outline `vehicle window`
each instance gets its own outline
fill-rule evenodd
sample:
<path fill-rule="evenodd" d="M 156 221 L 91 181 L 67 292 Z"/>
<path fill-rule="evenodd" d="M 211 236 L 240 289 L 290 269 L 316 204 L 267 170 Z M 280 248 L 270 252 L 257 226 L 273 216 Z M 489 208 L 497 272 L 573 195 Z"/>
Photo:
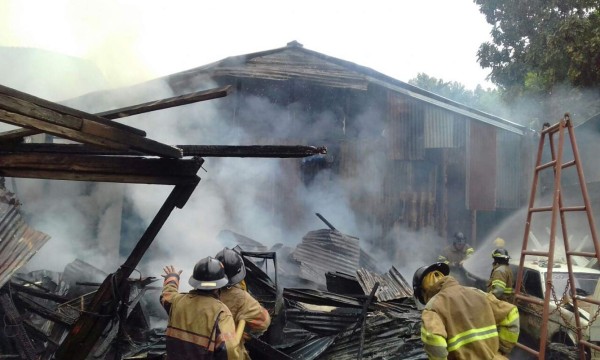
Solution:
<path fill-rule="evenodd" d="M 600 277 L 600 274 L 578 273 L 574 273 L 576 286 L 575 284 L 576 294 L 583 296 L 588 296 L 593 294 L 595 290 L 598 281 Z M 561 296 L 565 291 L 568 281 L 568 273 L 554 272 L 552 275 L 552 280 L 555 290 L 557 296 Z M 568 288 L 566 293 L 571 293 Z"/>
<path fill-rule="evenodd" d="M 531 296 L 537 297 L 543 299 L 544 297 L 542 290 L 541 283 L 541 277 L 539 272 L 531 270 L 525 269 L 523 277 L 523 286 L 524 290 L 523 292 Z"/>

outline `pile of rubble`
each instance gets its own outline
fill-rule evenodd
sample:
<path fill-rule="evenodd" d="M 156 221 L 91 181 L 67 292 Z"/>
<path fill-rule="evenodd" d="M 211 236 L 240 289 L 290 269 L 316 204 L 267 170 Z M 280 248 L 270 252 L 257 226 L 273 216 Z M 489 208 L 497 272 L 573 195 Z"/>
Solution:
<path fill-rule="evenodd" d="M 279 245 L 269 250 L 248 238 L 236 236 L 240 240 L 234 249 L 242 255 L 247 269 L 246 283 L 249 292 L 267 308 L 272 316 L 272 324 L 268 331 L 259 338 L 253 337 L 245 345 L 254 359 L 361 359 L 427 359 L 420 340 L 420 315 L 412 298 L 412 290 L 400 272 L 394 266 L 385 274 L 378 273 L 372 260 L 360 248 L 358 238 L 345 235 L 334 229 L 310 231 L 293 251 Z M 0 353 L 22 359 L 52 359 L 56 350 L 69 335 L 79 316 L 89 314 L 90 302 L 104 279 L 111 279 L 108 275 L 79 259 L 67 265 L 63 273 L 44 271 L 13 274 L 5 283 L 0 294 L 0 315 L 8 323 L 1 330 Z M 116 294 L 127 305 L 116 308 L 110 322 L 85 359 L 160 359 L 165 353 L 165 328 L 167 316 L 158 303 L 160 284 L 153 284 L 154 278 L 128 279 L 128 292 Z M 287 269 L 288 279 L 294 271 L 307 286 L 300 288 L 280 286 L 278 276 L 278 269 Z"/>

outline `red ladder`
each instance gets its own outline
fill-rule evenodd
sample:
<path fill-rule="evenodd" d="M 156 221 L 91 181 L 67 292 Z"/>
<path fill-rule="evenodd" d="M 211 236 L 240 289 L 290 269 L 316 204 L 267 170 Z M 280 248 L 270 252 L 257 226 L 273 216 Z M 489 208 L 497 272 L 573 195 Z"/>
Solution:
<path fill-rule="evenodd" d="M 568 271 L 569 284 L 575 284 L 572 266 L 572 256 L 577 256 L 600 259 L 600 245 L 596 236 L 596 231 L 593 216 L 575 137 L 569 114 L 565 114 L 564 118 L 554 125 L 544 124 L 540 138 L 535 168 L 530 196 L 520 259 L 515 288 L 515 302 L 522 302 L 534 304 L 543 307 L 541 324 L 540 335 L 539 352 L 518 342 L 517 346 L 540 359 L 544 359 L 547 345 L 549 310 L 553 287 L 552 280 L 552 273 L 554 265 L 555 240 L 557 228 L 558 216 L 560 220 Z M 526 256 L 547 257 L 547 272 L 545 292 L 543 301 L 538 298 L 523 294 L 521 287 L 523 283 L 524 263 Z M 569 243 L 565 218 L 566 212 L 586 212 L 587 218 L 595 252 L 571 251 Z M 532 220 L 532 214 L 542 212 L 551 212 L 551 222 L 548 251 L 540 251 L 528 250 L 528 243 Z M 561 188 L 561 178 L 562 170 L 574 166 L 576 168 L 584 206 L 564 206 Z M 579 357 L 581 360 L 585 360 L 585 352 L 587 347 L 600 351 L 600 347 L 585 340 L 583 333 L 579 311 L 579 301 L 600 305 L 600 301 L 586 298 L 576 294 L 575 286 L 569 286 L 574 309 Z M 540 172 L 547 169 L 553 169 L 554 175 L 554 182 L 552 206 L 535 207 L 535 200 Z M 565 138 L 565 133 L 568 133 L 574 159 L 563 164 L 563 154 Z M 541 164 L 546 138 L 548 138 L 551 155 L 551 162 Z M 558 144 L 556 144 L 554 138 L 558 133 Z"/>

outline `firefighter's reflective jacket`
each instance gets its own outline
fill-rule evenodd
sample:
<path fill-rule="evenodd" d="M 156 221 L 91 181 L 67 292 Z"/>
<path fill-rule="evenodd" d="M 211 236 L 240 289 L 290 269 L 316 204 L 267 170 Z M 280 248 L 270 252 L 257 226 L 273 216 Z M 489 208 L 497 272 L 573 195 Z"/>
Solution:
<path fill-rule="evenodd" d="M 421 337 L 426 351 L 430 359 L 504 359 L 503 354 L 509 354 L 517 341 L 519 333 L 519 314 L 516 306 L 506 302 L 498 300 L 495 296 L 474 288 L 461 286 L 452 276 L 446 276 L 435 284 L 427 293 L 434 295 L 427 303 L 422 315 Z"/>
<path fill-rule="evenodd" d="M 266 331 L 270 325 L 271 319 L 267 310 L 261 306 L 262 305 L 238 284 L 221 290 L 220 300 L 229 308 L 236 324 L 238 324 L 240 320 L 245 320 L 247 328 L 254 334 L 259 335 Z M 251 359 L 244 347 L 242 342 L 241 346 L 245 359 Z"/>
<path fill-rule="evenodd" d="M 454 245 L 451 244 L 444 248 L 441 253 L 438 257 L 437 261 L 445 263 L 451 267 L 460 265 L 459 264 L 463 261 L 467 259 L 474 253 L 474 249 L 470 245 L 466 244 L 461 250 L 456 249 Z"/>
<path fill-rule="evenodd" d="M 243 359 L 243 355 L 235 336 L 235 324 L 233 318 L 227 306 L 211 294 L 194 290 L 189 293 L 178 293 L 179 277 L 175 274 L 170 274 L 165 279 L 160 300 L 162 305 L 169 314 L 169 318 L 166 333 L 167 360 L 181 360 L 188 359 L 201 360 L 208 359 L 231 360 Z"/>
<path fill-rule="evenodd" d="M 490 278 L 487 285 L 487 291 L 491 293 L 501 300 L 507 301 L 512 303 L 513 299 L 513 273 L 509 266 L 505 264 L 495 264 L 490 275 Z"/>

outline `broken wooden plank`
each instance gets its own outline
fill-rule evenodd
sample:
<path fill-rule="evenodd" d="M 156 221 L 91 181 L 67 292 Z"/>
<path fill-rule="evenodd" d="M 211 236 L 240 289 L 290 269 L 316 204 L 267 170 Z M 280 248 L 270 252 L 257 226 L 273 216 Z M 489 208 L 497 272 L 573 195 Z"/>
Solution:
<path fill-rule="evenodd" d="M 98 113 L 95 115 L 108 119 L 116 119 L 149 112 L 193 103 L 201 101 L 209 100 L 224 97 L 230 93 L 231 89 L 230 84 L 222 87 L 192 93 L 160 100 L 148 102 L 118 109 Z"/>
<path fill-rule="evenodd" d="M 160 100 L 149 102 L 121 108 L 106 111 L 94 114 L 104 119 L 111 120 L 154 111 L 193 103 L 227 96 L 231 90 L 231 85 L 221 87 L 192 93 Z M 18 139 L 28 136 L 36 135 L 43 132 L 36 129 L 18 129 L 0 133 L 0 142 Z M 137 135 L 146 136 L 146 133 L 140 130 Z M 109 123 L 114 126 L 121 123 Z"/>
<path fill-rule="evenodd" d="M 10 98 L 24 102 L 33 105 L 37 108 L 44 108 L 52 111 L 57 112 L 74 117 L 84 118 L 117 128 L 141 136 L 146 136 L 146 133 L 140 129 L 119 123 L 115 123 L 101 117 L 94 115 L 72 108 L 37 97 L 5 86 L 0 85 L 0 97 L 5 99 L 10 97 Z"/>
<path fill-rule="evenodd" d="M 16 154 L 0 154 L 0 175 L 7 177 L 48 179 L 61 180 L 156 184 L 175 185 L 191 184 L 197 181 L 197 173 L 204 161 L 202 158 L 194 157 L 190 159 L 176 159 L 133 157 L 103 156 L 75 155 L 66 156 L 59 154 L 14 153 Z"/>
<path fill-rule="evenodd" d="M 177 158 L 182 157 L 181 150 L 171 146 L 157 142 L 123 130 L 83 118 L 77 118 L 45 109 L 31 109 L 26 115 L 3 107 L 0 102 L 0 121 L 28 128 L 34 128 L 46 133 L 82 143 L 88 143 L 115 149 L 135 149 L 148 154 Z"/>
<path fill-rule="evenodd" d="M 261 145 L 239 146 L 209 145 L 175 145 L 182 150 L 184 157 L 190 156 L 211 157 L 241 157 L 264 158 L 299 158 L 328 153 L 326 147 L 321 147 L 294 145 Z M 144 154 L 137 151 L 127 150 L 123 151 L 113 150 L 81 144 L 39 143 L 0 144 L 0 152 L 41 153 L 77 154 L 96 155 L 116 155 L 139 156 Z"/>

